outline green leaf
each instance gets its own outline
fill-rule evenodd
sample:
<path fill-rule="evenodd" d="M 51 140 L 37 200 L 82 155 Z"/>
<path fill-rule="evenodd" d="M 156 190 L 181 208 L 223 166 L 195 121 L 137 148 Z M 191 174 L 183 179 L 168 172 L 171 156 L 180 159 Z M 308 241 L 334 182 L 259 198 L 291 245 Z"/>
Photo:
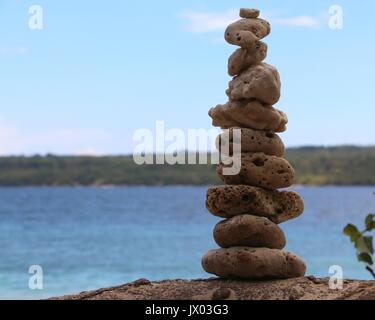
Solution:
<path fill-rule="evenodd" d="M 367 253 L 361 253 L 357 255 L 357 258 L 359 262 L 364 262 L 370 265 L 373 265 L 373 261 L 371 256 Z"/>
<path fill-rule="evenodd" d="M 359 239 L 358 237 L 354 243 L 354 244 L 358 254 L 363 253 L 373 254 L 373 247 L 372 240 L 373 242 L 373 237 L 369 236 L 360 236 Z"/>
<path fill-rule="evenodd" d="M 366 217 L 365 221 L 366 229 L 367 231 L 371 231 L 371 230 L 375 229 L 375 222 L 374 217 L 375 219 L 375 214 L 370 214 Z"/>
<path fill-rule="evenodd" d="M 357 227 L 352 224 L 348 224 L 344 229 L 343 231 L 345 235 L 349 236 L 351 241 L 354 243 L 356 243 L 357 239 L 361 237 L 362 235 L 357 228 Z"/>
<path fill-rule="evenodd" d="M 368 252 L 372 254 L 374 254 L 373 241 L 373 237 L 371 236 L 367 236 L 363 237 L 363 240 L 368 249 Z"/>

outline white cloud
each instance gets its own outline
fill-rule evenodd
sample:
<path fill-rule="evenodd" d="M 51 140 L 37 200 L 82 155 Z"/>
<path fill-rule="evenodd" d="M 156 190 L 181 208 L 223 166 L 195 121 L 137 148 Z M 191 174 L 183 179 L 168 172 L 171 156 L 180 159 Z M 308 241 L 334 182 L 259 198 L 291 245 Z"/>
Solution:
<path fill-rule="evenodd" d="M 316 17 L 303 15 L 301 16 L 294 17 L 288 18 L 280 18 L 270 19 L 270 22 L 276 25 L 287 26 L 298 27 L 317 28 L 321 26 L 322 22 L 322 21 L 321 17 Z"/>
<path fill-rule="evenodd" d="M 9 56 L 17 55 L 21 55 L 25 54 L 29 51 L 28 49 L 23 47 L 19 47 L 11 48 L 1 47 L 0 50 L 0 55 L 11 55 Z"/>
<path fill-rule="evenodd" d="M 182 14 L 182 18 L 187 19 L 188 23 L 186 27 L 189 31 L 197 33 L 215 32 L 216 31 L 224 30 L 226 26 L 232 22 L 236 21 L 238 18 L 238 10 L 231 10 L 224 12 L 220 13 L 210 12 L 192 12 L 192 11 Z"/>
<path fill-rule="evenodd" d="M 239 19 L 238 10 L 235 9 L 222 12 L 197 12 L 191 11 L 183 13 L 181 17 L 187 21 L 186 30 L 196 33 L 202 33 L 217 32 L 219 31 L 224 32 L 225 28 L 231 23 Z M 308 15 L 303 15 L 291 17 L 279 17 L 275 15 L 269 15 L 265 14 L 260 16 L 267 20 L 273 25 L 287 26 L 294 27 L 317 28 L 321 26 L 323 22 L 323 15 L 312 16 Z"/>

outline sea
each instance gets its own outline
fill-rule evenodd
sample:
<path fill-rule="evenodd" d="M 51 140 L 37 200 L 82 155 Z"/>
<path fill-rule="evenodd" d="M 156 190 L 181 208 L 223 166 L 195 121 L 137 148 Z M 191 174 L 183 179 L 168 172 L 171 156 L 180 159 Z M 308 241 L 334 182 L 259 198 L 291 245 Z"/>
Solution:
<path fill-rule="evenodd" d="M 213 227 L 220 219 L 209 214 L 205 207 L 205 195 L 207 187 L 187 186 L 165 186 L 110 187 L 36 187 L 0 188 L 0 299 L 41 299 L 121 284 L 141 278 L 156 280 L 181 278 L 186 279 L 206 278 L 211 276 L 202 270 L 200 261 L 205 252 L 216 247 L 212 235 Z M 305 202 L 305 212 L 298 218 L 281 224 L 287 239 L 287 249 L 302 257 L 308 266 L 307 274 L 319 277 L 328 277 L 342 271 L 344 277 L 354 279 L 372 279 L 362 263 L 357 262 L 354 247 L 343 233 L 343 229 L 347 223 L 353 223 L 362 228 L 367 214 L 375 211 L 375 187 L 330 186 L 324 187 L 307 187 L 297 186 L 292 189 L 301 194 Z"/>

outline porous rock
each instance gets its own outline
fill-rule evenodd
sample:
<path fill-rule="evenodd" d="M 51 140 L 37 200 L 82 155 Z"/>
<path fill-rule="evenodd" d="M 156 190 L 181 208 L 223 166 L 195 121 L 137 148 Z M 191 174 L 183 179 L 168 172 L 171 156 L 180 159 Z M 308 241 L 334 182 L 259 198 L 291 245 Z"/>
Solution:
<path fill-rule="evenodd" d="M 246 214 L 250 213 L 254 215 L 266 217 L 273 222 L 278 224 L 297 217 L 304 211 L 304 204 L 302 198 L 296 193 L 292 191 L 286 191 L 268 190 L 256 187 L 244 185 L 225 185 L 211 187 L 207 190 L 206 199 L 206 207 L 213 215 L 225 218 L 229 218 L 238 215 Z"/>
<path fill-rule="evenodd" d="M 254 49 L 258 41 L 259 40 L 267 36 L 271 32 L 270 24 L 266 21 L 262 19 L 257 18 L 253 19 L 241 19 L 233 23 L 228 26 L 225 32 L 225 39 L 228 43 L 252 50 Z"/>
<path fill-rule="evenodd" d="M 239 150 L 239 146 L 242 153 L 251 153 L 262 152 L 268 155 L 274 155 L 280 157 L 284 157 L 285 153 L 285 147 L 282 141 L 279 136 L 275 133 L 271 131 L 257 130 L 246 128 L 240 128 L 237 127 L 228 129 L 218 136 L 216 140 L 216 146 L 217 150 L 221 153 L 225 155 L 232 155 L 234 149 Z M 233 133 L 234 128 L 240 130 L 241 134 L 240 141 Z"/>
<path fill-rule="evenodd" d="M 258 18 L 260 14 L 260 11 L 257 9 L 241 8 L 239 14 L 241 18 L 249 18 L 247 19 L 254 18 Z"/>
<path fill-rule="evenodd" d="M 280 249 L 284 248 L 286 241 L 283 231 L 274 223 L 264 217 L 260 217 L 248 214 L 244 215 L 239 215 L 220 222 L 215 226 L 213 234 L 216 242 L 221 248 L 226 248 L 238 246 L 257 247 L 264 247 L 276 249 Z"/>
<path fill-rule="evenodd" d="M 285 188 L 292 185 L 294 177 L 294 170 L 291 166 L 288 161 L 283 158 L 273 156 L 269 156 L 263 153 L 243 153 L 241 156 L 241 162 L 240 173 L 233 175 L 223 175 L 223 168 L 227 168 L 232 167 L 232 164 L 225 164 L 221 161 L 217 167 L 217 173 L 223 182 L 230 185 L 238 185 L 242 184 L 254 186 L 272 190 L 280 188 Z"/>
<path fill-rule="evenodd" d="M 286 130 L 286 126 L 288 119 L 285 113 L 272 107 L 271 105 L 266 105 L 254 100 L 246 100 L 242 101 L 230 101 L 223 105 L 220 104 L 209 110 L 209 115 L 212 119 L 212 125 L 225 129 L 235 127 L 249 128 L 257 130 L 268 130 L 276 132 L 282 132 Z"/>
<path fill-rule="evenodd" d="M 202 265 L 204 270 L 209 273 L 225 278 L 239 278 L 252 280 L 265 279 L 278 279 L 300 277 L 304 275 L 306 270 L 305 263 L 299 257 L 294 254 L 276 249 L 243 247 L 234 247 L 230 248 L 223 248 L 211 250 L 202 258 Z"/>
<path fill-rule="evenodd" d="M 252 66 L 229 82 L 229 87 L 226 92 L 229 98 L 233 100 L 255 99 L 265 104 L 271 105 L 277 103 L 280 97 L 281 84 L 278 71 L 272 66 L 265 63 L 260 63 Z"/>
<path fill-rule="evenodd" d="M 267 51 L 268 49 L 267 44 L 259 40 L 255 46 L 254 50 L 250 50 L 241 48 L 237 49 L 230 57 L 228 60 L 228 75 L 233 76 L 240 74 L 244 70 L 251 66 L 259 63 L 263 61 L 267 56 Z"/>

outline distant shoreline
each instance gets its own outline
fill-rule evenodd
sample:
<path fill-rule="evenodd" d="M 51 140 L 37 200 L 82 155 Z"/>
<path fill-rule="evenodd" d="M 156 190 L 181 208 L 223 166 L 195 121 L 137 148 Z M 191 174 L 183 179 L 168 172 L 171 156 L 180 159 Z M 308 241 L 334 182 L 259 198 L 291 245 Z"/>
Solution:
<path fill-rule="evenodd" d="M 191 165 L 187 164 L 171 165 L 165 164 L 139 165 L 135 164 L 132 156 L 104 156 L 100 157 L 78 156 L 62 156 L 49 155 L 45 156 L 23 157 L 0 157 L 0 186 L 96 186 L 104 188 L 118 186 L 201 186 L 222 184 L 216 173 L 216 166 L 210 162 L 212 157 L 208 156 L 208 164 L 201 164 Z M 307 147 L 286 149 L 286 158 L 295 170 L 295 184 L 303 186 L 375 186 L 375 147 L 357 147 L 343 146 L 330 148 L 320 147 Z"/>

